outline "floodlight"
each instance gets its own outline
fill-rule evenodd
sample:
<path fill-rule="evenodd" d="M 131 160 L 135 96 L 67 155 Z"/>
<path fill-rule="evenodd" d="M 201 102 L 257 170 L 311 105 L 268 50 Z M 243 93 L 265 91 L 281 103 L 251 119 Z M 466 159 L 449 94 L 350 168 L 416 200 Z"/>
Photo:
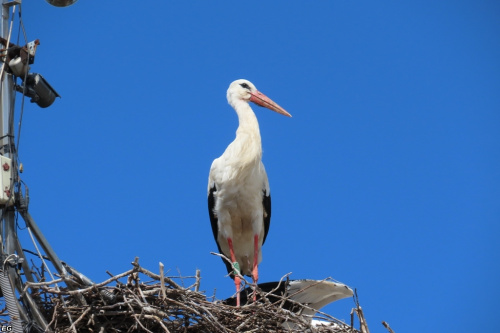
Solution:
<path fill-rule="evenodd" d="M 54 102 L 56 97 L 61 97 L 44 78 L 39 73 L 35 73 L 28 74 L 23 86 L 17 86 L 16 90 L 23 92 L 24 91 L 25 95 L 31 98 L 31 102 L 36 104 L 42 108 L 45 108 L 49 106 Z"/>

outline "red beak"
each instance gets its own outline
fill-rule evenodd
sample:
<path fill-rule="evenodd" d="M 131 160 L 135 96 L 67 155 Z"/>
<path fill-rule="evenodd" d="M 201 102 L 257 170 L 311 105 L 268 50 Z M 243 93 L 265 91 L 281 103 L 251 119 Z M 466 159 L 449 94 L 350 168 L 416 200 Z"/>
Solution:
<path fill-rule="evenodd" d="M 273 101 L 268 97 L 262 93 L 258 91 L 257 91 L 249 93 L 251 94 L 250 101 L 258 105 L 266 108 L 286 116 L 291 117 L 293 117 L 289 113 L 276 103 Z"/>

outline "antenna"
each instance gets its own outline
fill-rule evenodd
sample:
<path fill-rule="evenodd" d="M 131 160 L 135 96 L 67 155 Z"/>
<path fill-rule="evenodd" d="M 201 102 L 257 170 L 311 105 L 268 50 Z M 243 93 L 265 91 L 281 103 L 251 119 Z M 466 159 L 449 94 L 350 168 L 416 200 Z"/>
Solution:
<path fill-rule="evenodd" d="M 32 271 L 25 256 L 25 252 L 17 235 L 16 221 L 19 214 L 25 222 L 29 233 L 37 250 L 37 255 L 47 268 L 43 256 L 36 245 L 36 240 L 64 283 L 70 289 L 76 289 L 75 281 L 69 281 L 69 276 L 65 267 L 69 267 L 60 260 L 55 252 L 28 211 L 28 195 L 26 187 L 24 192 L 19 173 L 18 159 L 14 137 L 14 103 L 16 91 L 30 98 L 32 102 L 43 108 L 50 106 L 59 95 L 45 79 L 42 75 L 35 73 L 30 73 L 30 65 L 34 62 L 36 50 L 39 43 L 38 39 L 23 46 L 16 45 L 11 42 L 12 24 L 14 20 L 16 9 L 20 11 L 21 0 L 0 0 L 2 4 L 1 8 L 0 41 L 0 175 L 0 286 L 11 321 L 9 327 L 1 326 L 0 331 L 26 332 L 37 331 L 51 332 L 47 320 L 40 310 L 36 297 L 25 290 L 26 282 L 38 282 L 39 276 Z M 78 0 L 45 0 L 56 7 L 65 7 L 73 4 Z M 21 85 L 16 84 L 16 80 L 21 80 Z M 71 268 L 72 274 L 77 271 Z"/>

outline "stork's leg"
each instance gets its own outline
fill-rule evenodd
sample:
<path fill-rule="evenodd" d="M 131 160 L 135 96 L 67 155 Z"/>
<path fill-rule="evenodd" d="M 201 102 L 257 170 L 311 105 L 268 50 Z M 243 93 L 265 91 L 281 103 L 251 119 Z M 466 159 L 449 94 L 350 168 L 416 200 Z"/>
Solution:
<path fill-rule="evenodd" d="M 241 306 L 240 305 L 240 290 L 241 280 L 239 276 L 240 272 L 238 263 L 237 263 L 233 247 L 232 238 L 227 239 L 228 243 L 230 252 L 231 260 L 233 264 L 233 270 L 237 270 L 236 271 L 234 275 L 234 282 L 236 287 L 237 301 L 237 307 Z"/>
<path fill-rule="evenodd" d="M 253 279 L 254 287 L 253 300 L 256 301 L 256 294 L 258 278 L 258 254 L 259 256 L 258 243 L 259 239 L 257 234 L 255 234 L 254 237 L 254 258 L 253 262 L 252 279 Z"/>

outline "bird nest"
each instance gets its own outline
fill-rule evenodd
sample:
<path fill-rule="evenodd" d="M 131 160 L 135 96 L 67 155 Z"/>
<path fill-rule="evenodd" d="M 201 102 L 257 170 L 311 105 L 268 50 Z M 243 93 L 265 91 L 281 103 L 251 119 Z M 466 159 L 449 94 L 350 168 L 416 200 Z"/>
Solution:
<path fill-rule="evenodd" d="M 319 326 L 312 324 L 310 318 L 304 318 L 295 308 L 293 313 L 282 306 L 288 300 L 285 296 L 279 301 L 272 302 L 261 292 L 259 301 L 238 307 L 228 305 L 221 301 L 215 301 L 215 296 L 209 297 L 199 291 L 200 281 L 199 270 L 195 276 L 174 278 L 165 276 L 160 262 L 160 274 L 156 274 L 140 266 L 137 257 L 130 270 L 118 275 L 113 275 L 106 281 L 85 287 L 81 280 L 74 276 L 71 284 L 61 279 L 47 282 L 27 283 L 24 292 L 31 291 L 31 295 L 36 299 L 40 310 L 48 322 L 48 328 L 54 332 L 209 332 L 342 332 L 364 332 L 360 314 L 360 308 L 351 310 L 351 325 L 346 324 L 322 312 L 318 312 L 315 318 L 323 321 L 326 325 Z M 352 327 L 353 313 L 358 314 L 360 321 L 360 331 Z M 80 284 L 80 289 L 76 288 L 58 287 L 63 281 L 67 285 Z M 186 280 L 192 284 L 186 287 Z M 32 326 L 31 332 L 38 331 Z M 297 306 L 308 307 L 298 303 Z"/>

